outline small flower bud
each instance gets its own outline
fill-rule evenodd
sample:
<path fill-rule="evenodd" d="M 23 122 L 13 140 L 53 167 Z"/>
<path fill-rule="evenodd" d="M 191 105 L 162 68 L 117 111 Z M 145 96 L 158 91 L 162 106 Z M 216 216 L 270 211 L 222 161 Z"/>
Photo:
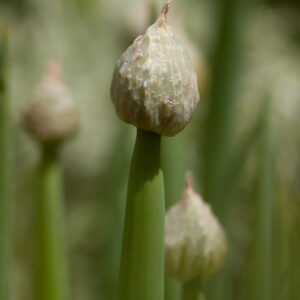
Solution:
<path fill-rule="evenodd" d="M 165 271 L 167 275 L 175 277 L 183 282 L 191 280 L 201 275 L 208 275 L 217 271 L 222 266 L 227 249 L 227 244 L 225 235 L 220 225 L 211 210 L 209 205 L 202 200 L 199 194 L 195 193 L 193 189 L 191 175 L 187 174 L 186 182 L 187 182 L 185 190 L 183 192 L 181 200 L 177 204 L 170 208 L 166 215 L 165 228 Z"/>
<path fill-rule="evenodd" d="M 58 143 L 68 138 L 77 129 L 79 121 L 79 113 L 73 102 L 71 97 L 67 89 L 61 81 L 61 65 L 57 62 L 52 62 L 49 67 L 41 83 L 37 86 L 31 103 L 25 117 L 25 127 L 37 140 L 43 143 Z"/>
<path fill-rule="evenodd" d="M 192 117 L 197 105 L 199 101 L 199 96 L 196 75 L 187 51 L 180 41 L 176 38 L 169 27 L 166 22 L 166 16 L 168 9 L 169 1 L 163 7 L 161 14 L 155 23 L 149 27 L 143 36 L 139 36 L 120 58 L 116 65 L 111 86 L 111 97 L 116 109 L 118 116 L 124 121 L 144 130 L 150 131 L 167 136 L 173 136 L 182 130 L 189 122 Z"/>

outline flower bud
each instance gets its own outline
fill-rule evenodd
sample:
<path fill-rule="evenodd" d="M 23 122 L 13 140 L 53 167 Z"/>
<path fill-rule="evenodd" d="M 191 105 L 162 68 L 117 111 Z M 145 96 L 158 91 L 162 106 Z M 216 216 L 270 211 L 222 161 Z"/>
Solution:
<path fill-rule="evenodd" d="M 211 210 L 209 205 L 202 200 L 199 194 L 195 193 L 193 189 L 191 176 L 187 174 L 186 182 L 187 182 L 185 190 L 183 192 L 181 200 L 177 204 L 170 208 L 166 215 L 165 228 L 165 271 L 167 275 L 175 277 L 183 282 L 191 280 L 199 276 L 211 274 L 215 272 L 222 266 L 227 249 L 227 244 L 225 235 L 220 225 Z"/>
<path fill-rule="evenodd" d="M 61 65 L 57 62 L 52 62 L 49 67 L 41 83 L 37 86 L 31 103 L 25 115 L 25 128 L 39 141 L 46 144 L 51 144 L 60 142 L 68 138 L 77 129 L 79 121 L 79 113 L 73 102 L 71 97 L 67 89 L 61 80 Z"/>
<path fill-rule="evenodd" d="M 163 6 L 161 14 L 155 23 L 149 27 L 143 36 L 139 36 L 120 58 L 116 65 L 111 86 L 111 97 L 116 109 L 118 116 L 124 121 L 144 130 L 150 131 L 167 136 L 173 136 L 182 130 L 189 122 L 192 117 L 197 105 L 199 101 L 199 96 L 196 75 L 187 51 L 180 41 L 176 38 L 169 27 L 166 22 L 166 16 L 168 9 L 169 2 Z"/>

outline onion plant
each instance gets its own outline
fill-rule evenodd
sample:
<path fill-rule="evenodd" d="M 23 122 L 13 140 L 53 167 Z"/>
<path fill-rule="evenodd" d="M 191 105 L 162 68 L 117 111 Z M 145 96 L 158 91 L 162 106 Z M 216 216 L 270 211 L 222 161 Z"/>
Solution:
<path fill-rule="evenodd" d="M 182 194 L 180 201 L 169 209 L 166 216 L 165 229 L 166 238 L 165 241 L 165 270 L 167 275 L 175 277 L 182 282 L 181 300 L 191 300 L 203 298 L 204 294 L 202 287 L 202 281 L 204 276 L 214 273 L 222 266 L 227 249 L 227 242 L 222 228 L 210 208 L 194 190 L 191 175 L 187 172 L 186 179 L 186 186 Z"/>
<path fill-rule="evenodd" d="M 35 299 L 42 300 L 64 300 L 68 299 L 67 267 L 65 253 L 63 202 L 62 175 L 60 158 L 59 158 L 61 143 L 69 137 L 77 127 L 78 121 L 78 113 L 67 90 L 61 81 L 60 76 L 60 66 L 57 62 L 53 62 L 42 81 L 38 86 L 34 94 L 32 102 L 29 107 L 25 117 L 25 125 L 27 129 L 38 142 L 40 144 L 42 152 L 38 177 L 39 195 L 36 200 L 35 211 L 36 244 L 35 263 Z"/>
<path fill-rule="evenodd" d="M 132 159 L 128 187 L 124 232 L 118 293 L 118 300 L 162 300 L 164 296 L 164 219 L 165 205 L 164 184 L 161 166 L 161 135 L 172 136 L 181 131 L 189 122 L 196 108 L 199 98 L 196 75 L 194 71 L 189 57 L 184 47 L 174 36 L 166 21 L 166 15 L 168 11 L 170 0 L 164 5 L 159 17 L 155 23 L 149 27 L 144 35 L 137 38 L 134 42 L 124 53 L 116 65 L 111 86 L 111 96 L 118 115 L 123 121 L 134 125 L 138 128 L 134 153 Z"/>

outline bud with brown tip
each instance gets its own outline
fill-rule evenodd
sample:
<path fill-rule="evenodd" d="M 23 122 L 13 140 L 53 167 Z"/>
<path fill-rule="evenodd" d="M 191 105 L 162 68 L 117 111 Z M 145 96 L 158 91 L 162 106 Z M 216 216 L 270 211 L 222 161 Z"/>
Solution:
<path fill-rule="evenodd" d="M 75 106 L 69 92 L 61 80 L 61 65 L 57 62 L 51 62 L 41 83 L 37 86 L 31 103 L 25 115 L 25 128 L 40 142 L 46 144 L 56 144 L 68 138 L 77 129 L 79 121 L 79 112 Z"/>
<path fill-rule="evenodd" d="M 166 215 L 165 228 L 165 271 L 167 275 L 175 277 L 183 282 L 189 281 L 198 277 L 198 276 L 211 274 L 215 272 L 222 266 L 227 249 L 227 244 L 225 235 L 221 226 L 212 212 L 209 205 L 204 202 L 199 194 L 195 193 L 192 183 L 191 175 L 188 173 L 186 177 L 186 186 L 181 199 L 177 204 L 170 208 Z"/>
<path fill-rule="evenodd" d="M 116 109 L 117 114 L 122 120 L 139 128 L 145 130 L 168 136 L 172 136 L 178 133 L 188 124 L 191 119 L 199 101 L 199 96 L 196 75 L 189 56 L 186 49 L 173 33 L 171 29 L 167 24 L 166 17 L 170 0 L 163 7 L 161 14 L 155 23 L 149 27 L 143 36 L 139 36 L 120 58 L 116 65 L 111 86 L 111 97 Z"/>

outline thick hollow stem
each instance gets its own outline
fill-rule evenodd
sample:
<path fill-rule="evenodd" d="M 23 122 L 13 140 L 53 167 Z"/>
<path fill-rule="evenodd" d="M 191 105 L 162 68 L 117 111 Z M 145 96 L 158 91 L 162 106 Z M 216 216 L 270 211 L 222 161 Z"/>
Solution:
<path fill-rule="evenodd" d="M 164 280 L 164 213 L 165 209 L 164 192 L 164 185 L 160 159 L 161 139 L 160 135 L 138 129 L 136 143 L 131 165 L 127 197 L 125 223 L 123 238 L 123 244 L 121 262 L 120 277 L 118 295 L 118 300 L 163 300 L 164 294 L 163 290 Z"/>
<path fill-rule="evenodd" d="M 39 184 L 40 190 L 36 205 L 36 231 L 37 235 L 36 260 L 36 299 L 41 300 L 67 300 L 67 295 L 66 260 L 64 250 L 63 227 L 62 179 L 60 165 L 57 152 L 55 148 L 45 146 L 43 149 L 39 177 Z"/>
<path fill-rule="evenodd" d="M 11 177 L 11 126 L 8 100 L 7 93 L 7 84 L 6 80 L 7 76 L 7 28 L 4 27 L 0 29 L 0 300 L 7 300 L 9 297 L 9 272 L 10 266 L 11 240 L 11 182 L 12 184 Z"/>
<path fill-rule="evenodd" d="M 203 278 L 199 277 L 195 279 L 184 283 L 182 285 L 181 296 L 181 300 L 205 300 L 205 298 L 202 289 L 202 279 Z"/>

